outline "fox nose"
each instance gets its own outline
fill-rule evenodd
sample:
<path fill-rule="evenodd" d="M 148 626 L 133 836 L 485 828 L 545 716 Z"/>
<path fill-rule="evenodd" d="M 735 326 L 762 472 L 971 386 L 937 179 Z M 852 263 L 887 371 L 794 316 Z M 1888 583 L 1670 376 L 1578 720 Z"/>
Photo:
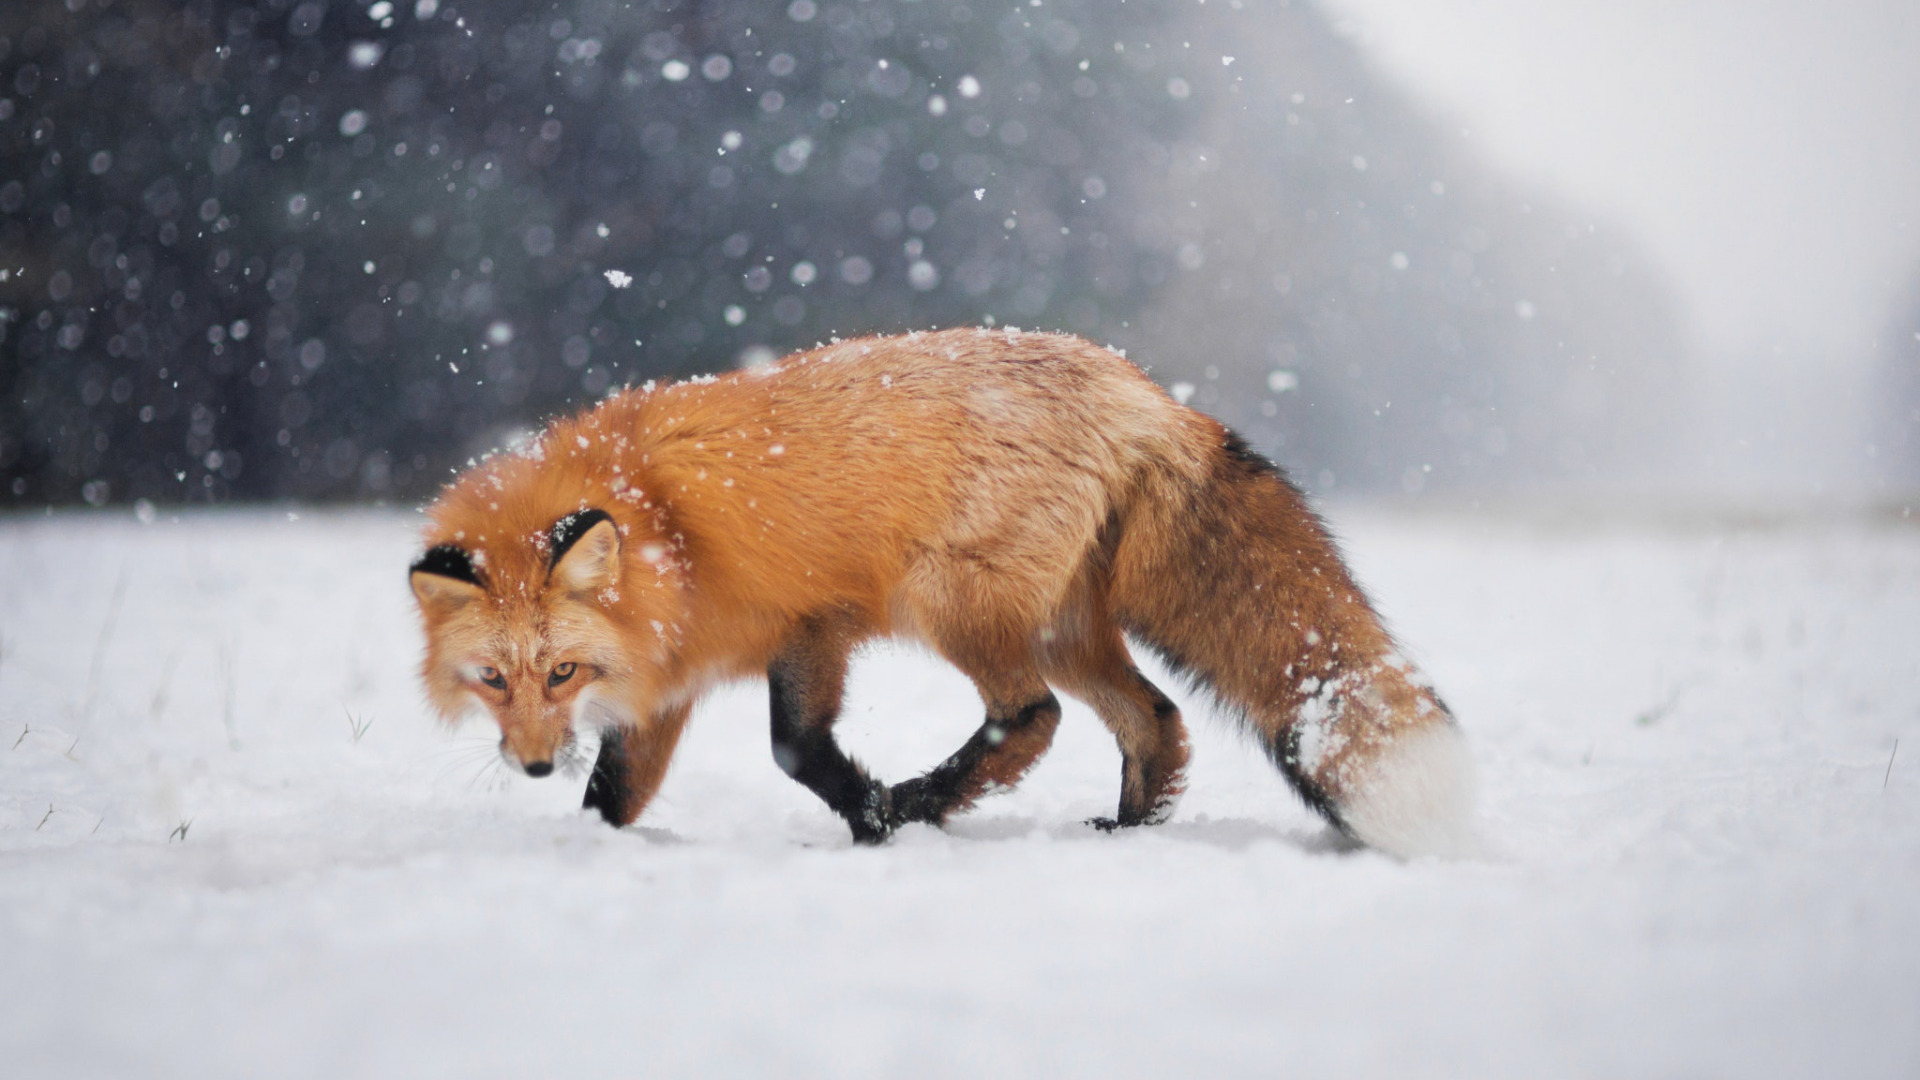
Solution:
<path fill-rule="evenodd" d="M 527 762 L 524 766 L 526 774 L 531 777 L 540 778 L 547 776 L 553 772 L 553 764 L 549 761 Z"/>

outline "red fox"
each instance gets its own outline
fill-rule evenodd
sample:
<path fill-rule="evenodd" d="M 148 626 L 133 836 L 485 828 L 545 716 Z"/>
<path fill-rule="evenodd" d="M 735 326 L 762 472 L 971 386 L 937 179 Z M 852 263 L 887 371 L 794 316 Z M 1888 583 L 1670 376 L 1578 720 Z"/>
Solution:
<path fill-rule="evenodd" d="M 635 821 L 659 787 L 692 706 L 714 684 L 763 674 L 770 686 L 773 759 L 846 821 L 857 842 L 881 842 L 905 822 L 943 823 L 985 795 L 1014 785 L 1049 746 L 1061 714 L 1055 688 L 1087 703 L 1116 738 L 1123 762 L 1118 808 L 1103 829 L 1163 822 L 1182 792 L 1189 748 L 1180 712 L 1132 663 L 1130 637 L 1239 717 L 1306 803 L 1357 840 L 1397 855 L 1464 853 L 1470 842 L 1472 764 L 1452 715 L 1398 651 L 1299 490 L 1221 423 L 1177 403 L 1128 360 L 1074 336 L 962 329 L 836 342 L 757 369 L 623 391 L 458 477 L 430 508 L 425 553 L 410 570 L 428 642 L 422 672 L 430 702 L 449 720 L 480 704 L 498 721 L 504 759 L 537 778 L 577 755 L 575 731 L 598 726 L 602 737 L 583 802 L 617 827 Z M 833 738 L 851 650 L 884 635 L 923 642 L 972 679 L 985 703 L 985 722 L 952 756 L 923 775 L 888 786 L 847 756 Z"/>

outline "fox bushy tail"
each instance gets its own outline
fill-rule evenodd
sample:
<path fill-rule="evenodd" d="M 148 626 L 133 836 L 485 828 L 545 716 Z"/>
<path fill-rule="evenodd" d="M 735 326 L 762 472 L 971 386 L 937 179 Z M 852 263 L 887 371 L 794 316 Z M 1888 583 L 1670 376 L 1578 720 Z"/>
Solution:
<path fill-rule="evenodd" d="M 1473 770 L 1464 739 L 1444 706 L 1403 657 L 1342 561 L 1332 539 L 1298 490 L 1272 465 L 1228 431 L 1207 455 L 1201 478 L 1168 468 L 1151 471 L 1129 509 L 1113 556 L 1112 603 L 1124 629 L 1239 716 L 1305 801 L 1344 831 L 1371 846 L 1402 856 L 1467 854 L 1472 847 Z"/>

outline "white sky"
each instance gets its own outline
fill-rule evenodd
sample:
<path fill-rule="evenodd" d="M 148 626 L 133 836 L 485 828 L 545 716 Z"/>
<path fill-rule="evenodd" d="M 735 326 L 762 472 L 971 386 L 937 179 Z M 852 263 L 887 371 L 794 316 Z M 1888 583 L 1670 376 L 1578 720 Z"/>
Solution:
<path fill-rule="evenodd" d="M 1659 264 L 1688 311 L 1697 343 L 1714 354 L 1779 354 L 1808 362 L 1858 354 L 1890 315 L 1893 294 L 1920 261 L 1920 0 L 1327 0 L 1337 18 L 1345 18 L 1376 68 L 1410 91 L 1429 113 L 1465 128 L 1496 165 L 1526 180 L 1545 182 L 1597 214 L 1628 225 Z"/>

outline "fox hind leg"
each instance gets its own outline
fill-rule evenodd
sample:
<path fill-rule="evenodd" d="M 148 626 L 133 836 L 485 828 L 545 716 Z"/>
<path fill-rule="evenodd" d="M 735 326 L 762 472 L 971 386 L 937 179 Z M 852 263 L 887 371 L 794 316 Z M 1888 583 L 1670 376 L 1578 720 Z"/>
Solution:
<path fill-rule="evenodd" d="M 1131 685 L 1114 687 L 1110 694 L 1127 702 L 1121 708 L 1094 706 L 1115 735 L 1122 752 L 1122 791 L 1115 819 L 1094 819 L 1091 823 L 1103 829 L 1158 824 L 1170 817 L 1185 786 L 1185 771 L 1190 755 L 1184 723 L 1177 707 L 1153 684 L 1136 670 L 1131 672 Z M 1138 738 L 1143 729 L 1151 733 L 1147 739 Z"/>
<path fill-rule="evenodd" d="M 1184 787 L 1189 751 L 1184 722 L 1177 707 L 1134 666 L 1119 630 L 1110 626 L 1091 634 L 1083 641 L 1058 648 L 1049 657 L 1047 679 L 1090 706 L 1114 735 L 1122 756 L 1122 790 L 1115 818 L 1094 818 L 1091 824 L 1104 829 L 1160 823 L 1170 816 Z"/>
<path fill-rule="evenodd" d="M 844 755 L 831 730 L 839 718 L 850 652 L 857 638 L 846 620 L 826 615 L 805 621 L 769 666 L 772 753 L 784 773 L 814 792 L 847 822 L 857 843 L 877 843 L 889 836 L 894 826 L 887 785 L 872 779 L 858 763 Z"/>

